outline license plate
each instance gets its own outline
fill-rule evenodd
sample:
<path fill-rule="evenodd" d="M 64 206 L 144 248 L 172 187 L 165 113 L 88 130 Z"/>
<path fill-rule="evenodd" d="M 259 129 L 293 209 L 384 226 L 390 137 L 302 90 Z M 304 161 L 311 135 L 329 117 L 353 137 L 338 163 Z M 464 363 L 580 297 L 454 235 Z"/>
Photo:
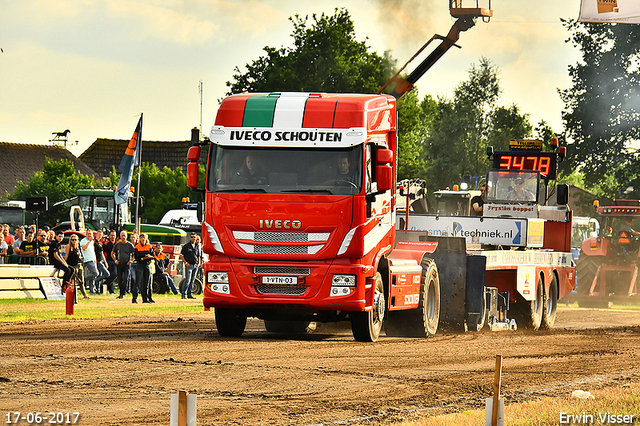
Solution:
<path fill-rule="evenodd" d="M 262 276 L 262 284 L 271 285 L 297 285 L 297 277 L 293 276 Z"/>

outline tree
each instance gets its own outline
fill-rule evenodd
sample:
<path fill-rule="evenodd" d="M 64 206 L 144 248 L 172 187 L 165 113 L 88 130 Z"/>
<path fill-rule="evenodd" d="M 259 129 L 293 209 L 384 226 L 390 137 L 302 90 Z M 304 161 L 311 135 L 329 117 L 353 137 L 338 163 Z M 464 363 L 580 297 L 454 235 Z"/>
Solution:
<path fill-rule="evenodd" d="M 398 181 L 407 178 L 424 178 L 427 168 L 425 149 L 424 141 L 430 133 L 438 106 L 437 102 L 428 94 L 421 102 L 418 96 L 418 90 L 414 89 L 401 98 L 397 103 L 398 115 Z"/>
<path fill-rule="evenodd" d="M 370 93 L 376 92 L 387 80 L 395 63 L 386 52 L 382 57 L 369 49 L 365 41 L 359 43 L 355 37 L 354 25 L 350 15 L 345 8 L 336 8 L 333 16 L 312 14 L 313 22 L 309 25 L 309 16 L 303 19 L 296 15 L 290 19 L 294 28 L 292 35 L 294 41 L 293 48 L 282 48 L 264 47 L 265 55 L 247 65 L 244 73 L 236 66 L 232 81 L 226 82 L 229 89 L 227 95 L 246 91 L 261 92 L 294 91 L 343 92 Z"/>
<path fill-rule="evenodd" d="M 481 58 L 478 67 L 474 63 L 469 71 L 469 79 L 461 83 L 454 91 L 453 99 L 442 98 L 438 100 L 431 132 L 425 140 L 425 148 L 427 167 L 427 184 L 430 192 L 448 187 L 459 182 L 464 175 L 483 177 L 490 164 L 486 154 L 487 146 L 493 146 L 495 150 L 506 149 L 509 139 L 527 137 L 531 135 L 532 127 L 528 119 L 528 114 L 524 113 L 514 104 L 507 108 L 497 106 L 497 102 L 502 91 L 499 84 L 498 69 L 486 58 Z"/>
<path fill-rule="evenodd" d="M 186 176 L 181 168 L 171 169 L 166 166 L 161 169 L 154 163 L 142 163 L 140 171 L 140 196 L 144 198 L 144 204 L 139 213 L 143 223 L 157 224 L 168 210 L 181 208 L 183 197 L 189 197 L 192 202 L 201 201 L 201 195 L 187 187 Z M 117 185 L 119 177 L 114 166 L 110 175 L 112 186 Z M 137 189 L 138 176 L 137 171 L 133 174 L 131 186 Z M 205 165 L 200 165 L 200 178 L 201 186 L 204 182 Z M 135 209 L 131 214 L 135 214 Z"/>
<path fill-rule="evenodd" d="M 67 159 L 62 159 L 58 161 L 54 161 L 46 157 L 42 171 L 35 172 L 26 184 L 20 181 L 9 198 L 13 200 L 24 200 L 28 197 L 37 196 L 48 196 L 49 211 L 39 213 L 39 223 L 53 226 L 62 217 L 61 212 L 52 207 L 56 202 L 71 198 L 75 196 L 78 189 L 94 187 L 97 183 L 93 175 L 85 175 L 76 171 L 72 162 Z"/>
<path fill-rule="evenodd" d="M 572 34 L 569 40 L 582 51 L 582 61 L 569 67 L 569 74 L 572 80 L 572 88 L 560 91 L 561 97 L 565 104 L 563 119 L 568 141 L 569 163 L 572 168 L 583 171 L 586 185 L 591 188 L 603 181 L 616 182 L 611 189 L 612 196 L 631 185 L 635 188 L 633 196 L 637 199 L 640 192 L 640 178 L 637 170 L 640 165 L 639 151 L 631 145 L 640 139 L 640 128 L 637 123 L 640 118 L 640 70 L 638 66 L 640 51 L 640 28 L 636 25 L 584 24 L 571 20 L 562 22 Z"/>

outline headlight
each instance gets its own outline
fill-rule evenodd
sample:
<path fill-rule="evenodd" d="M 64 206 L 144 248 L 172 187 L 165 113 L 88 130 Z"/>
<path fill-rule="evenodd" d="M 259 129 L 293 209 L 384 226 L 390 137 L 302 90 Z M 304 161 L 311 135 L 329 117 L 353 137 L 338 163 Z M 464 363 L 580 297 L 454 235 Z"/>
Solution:
<path fill-rule="evenodd" d="M 224 272 L 218 271 L 208 271 L 207 274 L 207 282 L 210 284 L 216 283 L 221 284 L 223 283 L 226 284 L 228 283 L 228 274 L 225 270 Z"/>
<path fill-rule="evenodd" d="M 354 275 L 349 275 L 335 274 L 333 277 L 332 282 L 332 286 L 342 286 L 355 287 L 356 285 L 356 276 Z"/>

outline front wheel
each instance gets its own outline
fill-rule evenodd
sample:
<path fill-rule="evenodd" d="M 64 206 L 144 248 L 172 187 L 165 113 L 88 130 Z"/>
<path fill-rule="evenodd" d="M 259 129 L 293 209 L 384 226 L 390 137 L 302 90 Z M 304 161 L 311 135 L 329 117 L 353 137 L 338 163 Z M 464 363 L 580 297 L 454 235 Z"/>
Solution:
<path fill-rule="evenodd" d="M 224 308 L 215 308 L 215 317 L 217 330 L 222 337 L 240 337 L 243 333 L 245 329 L 247 320 L 247 316 L 238 309 Z"/>
<path fill-rule="evenodd" d="M 374 342 L 378 340 L 383 323 L 386 309 L 386 304 L 382 279 L 378 271 L 375 278 L 375 291 L 373 305 L 371 311 L 359 312 L 351 312 L 350 317 L 352 329 L 352 333 L 355 340 L 365 342 Z"/>

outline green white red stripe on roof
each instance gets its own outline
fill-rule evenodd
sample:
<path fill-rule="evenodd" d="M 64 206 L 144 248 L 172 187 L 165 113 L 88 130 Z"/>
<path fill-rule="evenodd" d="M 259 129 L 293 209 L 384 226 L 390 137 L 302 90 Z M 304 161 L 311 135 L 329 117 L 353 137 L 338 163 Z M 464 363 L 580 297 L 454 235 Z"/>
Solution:
<path fill-rule="evenodd" d="M 383 95 L 335 94 L 290 93 L 271 93 L 269 94 L 241 94 L 226 98 L 221 104 L 210 137 L 212 142 L 224 145 L 245 145 L 280 146 L 286 142 L 288 146 L 352 146 L 364 142 L 368 133 L 387 132 L 395 128 L 395 118 L 391 104 L 396 101 L 392 97 Z"/>

